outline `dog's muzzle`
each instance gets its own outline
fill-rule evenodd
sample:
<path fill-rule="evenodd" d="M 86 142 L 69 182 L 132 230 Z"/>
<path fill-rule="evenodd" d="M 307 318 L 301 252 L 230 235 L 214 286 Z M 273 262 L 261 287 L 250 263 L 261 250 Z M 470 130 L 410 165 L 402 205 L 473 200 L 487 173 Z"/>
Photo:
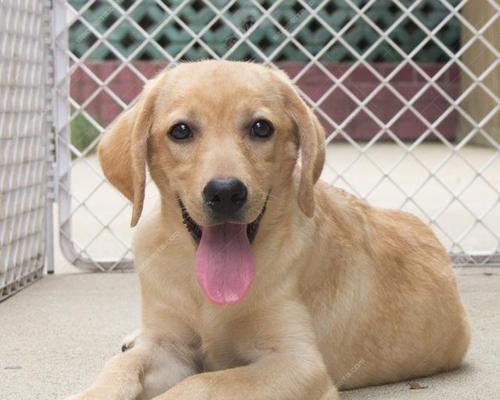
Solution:
<path fill-rule="evenodd" d="M 181 210 L 182 218 L 184 224 L 196 243 L 198 244 L 200 242 L 202 235 L 202 230 L 200 226 L 192 219 L 180 197 L 178 197 L 178 202 Z M 257 234 L 260 222 L 266 210 L 267 205 L 269 197 L 269 193 L 261 211 L 255 220 L 247 225 L 246 228 L 247 236 L 251 244 L 253 242 Z"/>

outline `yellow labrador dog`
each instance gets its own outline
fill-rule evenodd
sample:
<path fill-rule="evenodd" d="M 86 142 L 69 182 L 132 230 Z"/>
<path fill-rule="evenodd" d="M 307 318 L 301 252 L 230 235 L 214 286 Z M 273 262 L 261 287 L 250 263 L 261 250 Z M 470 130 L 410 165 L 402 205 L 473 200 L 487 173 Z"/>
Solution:
<path fill-rule="evenodd" d="M 426 225 L 413 216 L 403 212 L 378 209 L 345 192 L 318 181 L 324 162 L 324 130 L 284 74 L 256 64 L 224 61 L 191 62 L 165 71 L 148 83 L 136 106 L 122 115 L 100 144 L 99 158 L 109 181 L 133 202 L 132 226 L 138 223 L 142 211 L 147 167 L 161 195 L 161 207 L 138 224 L 133 247 L 142 293 L 142 328 L 124 344 L 123 351 L 109 361 L 94 386 L 71 399 L 100 400 L 332 400 L 338 398 L 337 388 L 352 388 L 409 379 L 455 368 L 461 365 L 469 343 L 469 327 L 446 251 Z M 300 153 L 301 167 L 296 165 Z"/>

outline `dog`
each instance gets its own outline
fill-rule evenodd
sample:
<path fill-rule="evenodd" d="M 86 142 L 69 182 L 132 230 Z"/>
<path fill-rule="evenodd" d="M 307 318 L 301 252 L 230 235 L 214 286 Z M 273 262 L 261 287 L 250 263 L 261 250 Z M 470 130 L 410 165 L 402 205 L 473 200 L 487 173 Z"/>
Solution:
<path fill-rule="evenodd" d="M 125 342 L 121 353 L 109 360 L 95 383 L 72 400 L 126 400 L 145 399 L 166 400 L 337 400 L 339 390 L 417 378 L 461 366 L 470 341 L 469 324 L 459 295 L 449 256 L 429 227 L 414 216 L 404 212 L 374 208 L 358 198 L 319 180 L 325 159 L 325 131 L 284 72 L 254 63 L 209 60 L 182 64 L 166 70 L 147 83 L 137 103 L 117 120 L 100 142 L 98 154 L 106 178 L 133 204 L 132 227 L 139 222 L 143 206 L 147 168 L 160 193 L 160 206 L 138 223 L 133 243 L 135 266 L 140 280 L 142 300 L 142 327 Z"/>

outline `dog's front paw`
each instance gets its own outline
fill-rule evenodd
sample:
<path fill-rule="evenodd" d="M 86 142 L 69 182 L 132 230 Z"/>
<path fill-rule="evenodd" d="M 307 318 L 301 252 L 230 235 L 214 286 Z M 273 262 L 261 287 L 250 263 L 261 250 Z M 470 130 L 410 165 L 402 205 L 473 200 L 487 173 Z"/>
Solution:
<path fill-rule="evenodd" d="M 133 347 L 138 336 L 140 335 L 141 331 L 142 330 L 138 329 L 137 330 L 126 336 L 122 341 L 121 351 L 124 352 L 132 348 Z"/>

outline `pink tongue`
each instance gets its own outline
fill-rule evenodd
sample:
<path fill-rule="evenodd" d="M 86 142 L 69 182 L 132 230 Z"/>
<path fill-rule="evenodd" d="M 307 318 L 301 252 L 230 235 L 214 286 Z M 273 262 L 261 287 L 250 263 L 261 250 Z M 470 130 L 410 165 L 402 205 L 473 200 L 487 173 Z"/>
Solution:
<path fill-rule="evenodd" d="M 246 232 L 246 225 L 226 223 L 202 228 L 202 236 L 196 254 L 196 269 L 198 282 L 210 300 L 219 305 L 227 305 L 237 303 L 242 299 L 250 287 L 255 277 L 255 261 Z"/>

